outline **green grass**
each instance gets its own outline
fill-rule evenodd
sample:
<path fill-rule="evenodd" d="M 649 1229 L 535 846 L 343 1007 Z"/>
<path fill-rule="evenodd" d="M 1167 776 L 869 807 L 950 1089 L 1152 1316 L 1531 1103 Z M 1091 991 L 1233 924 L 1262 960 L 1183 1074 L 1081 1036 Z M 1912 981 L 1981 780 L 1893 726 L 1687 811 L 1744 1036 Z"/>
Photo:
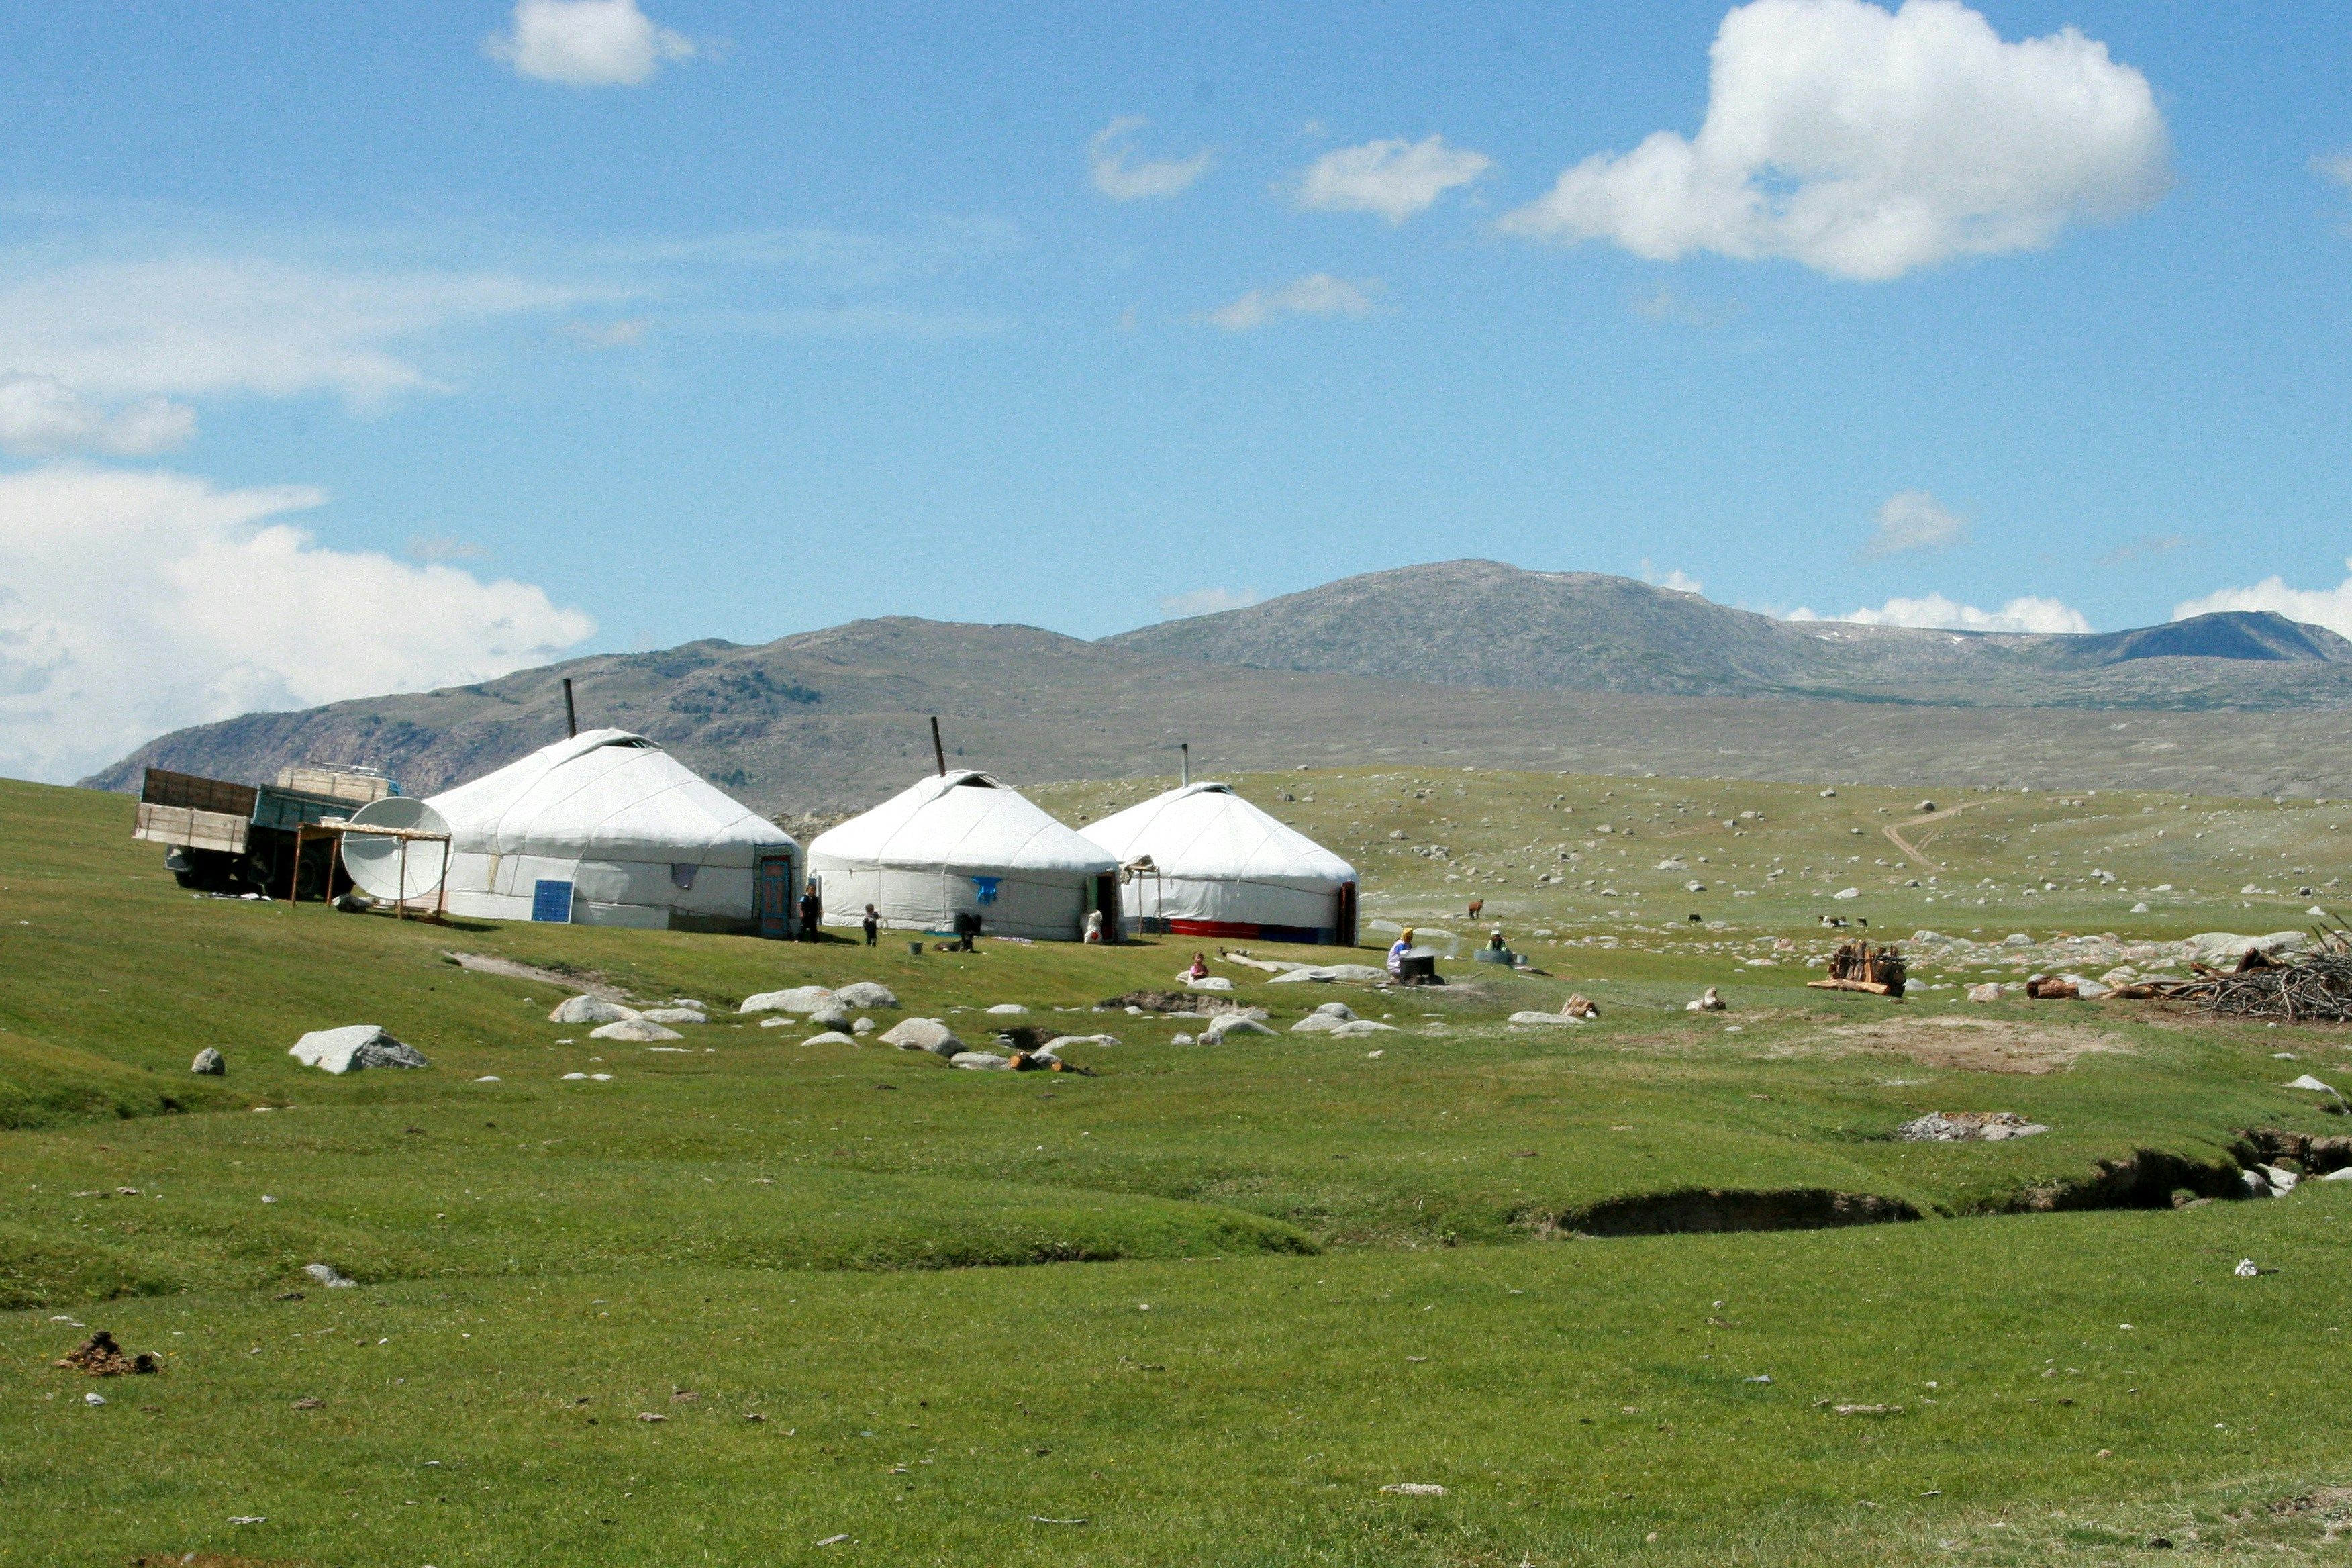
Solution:
<path fill-rule="evenodd" d="M 2281 1080 L 2352 1056 L 2328 1031 L 2210 1026 L 2137 1006 L 1884 1002 L 1803 990 L 1821 900 L 1772 883 L 1697 931 L 1589 910 L 1573 886 L 1454 881 L 1383 814 L 1393 783 L 1344 770 L 1255 783 L 1367 870 L 1367 911 L 1423 920 L 1473 885 L 1534 947 L 1549 978 L 1457 967 L 1455 986 L 1410 996 L 1339 993 L 1401 1032 L 1344 1042 L 1286 1030 L 1331 992 L 1223 964 L 1283 1037 L 1179 1047 L 1179 1022 L 1088 1010 L 1105 995 L 1168 983 L 1192 943 L 1098 949 L 988 943 L 971 956 L 565 927 L 417 924 L 188 896 L 164 878 L 117 796 L 0 784 L 0 1491 L 23 1526 L 0 1533 L 0 1563 L 107 1561 L 197 1551 L 316 1563 L 888 1561 L 1399 1563 L 2088 1561 L 2185 1529 L 2224 1553 L 2314 1545 L 2334 1512 L 2269 1506 L 2346 1478 L 2329 1460 L 2348 1194 L 2315 1183 L 2285 1203 L 1972 1218 L 2092 1197 L 2102 1168 L 2160 1163 L 2161 1183 L 2221 1189 L 2244 1128 L 2341 1129 Z M 992 1002 L 1119 1045 L 1072 1052 L 1103 1076 L 973 1074 L 884 1047 L 814 1047 L 730 1015 L 660 1053 L 546 1023 L 561 988 L 461 971 L 446 951 L 491 953 L 724 1006 L 755 989 L 874 977 L 982 1045 Z M 2099 863 L 2126 879 L 2231 887 L 2136 927 L 2150 933 L 2296 924 L 2280 903 L 2234 896 L 2280 848 L 2317 886 L 2336 807 L 2200 803 L 2193 870 L 2173 870 L 2139 805 L 2096 796 L 2093 810 L 2006 795 L 1948 821 L 1933 853 L 2004 887 L 1983 908 L 2045 936 L 2060 895 L 2017 917 L 2024 854 L 2115 839 Z M 1856 1230 L 1613 1241 L 1562 1240 L 1591 1205 L 1696 1188 L 1828 1189 L 1905 1202 L 1928 1221 Z M 1639 780 L 1640 802 L 1768 800 L 1765 821 L 1706 850 L 1727 860 L 1821 864 L 1885 793 Z M 1569 794 L 1649 836 L 1687 827 L 1617 810 L 1630 782 L 1427 773 L 1455 825 L 1530 843 Z M 326 1078 L 284 1054 L 303 1030 L 374 1021 L 425 1050 L 431 1069 Z M 2009 1145 L 1903 1145 L 1887 1131 L 1928 1109 L 2016 1110 L 2055 1131 Z M 161 1378 L 96 1382 L 50 1367 L 89 1326 L 168 1358 Z M 1599 1025 L 1529 1031 L 1501 1021 L 1577 988 L 1602 1003 Z M 1983 1071 L 1985 1035 L 2050 1072 Z M 1120 797 L 1099 784 L 1058 791 L 1072 817 Z M 363 1288 L 322 1291 L 300 1270 L 331 1261 Z M 1901 1415 L 1836 1417 L 1820 1401 L 1903 1405 Z M 1724 986 L 1730 1015 L 1682 1010 L 1704 984 Z M 228 1056 L 225 1080 L 187 1074 L 205 1045 Z M 1442 1500 L 1380 1494 L 1402 1479 L 1445 1484 Z M 2095 918 L 2116 895 L 2083 888 L 2063 907 Z M 1833 907 L 1906 910 L 1903 888 Z M 2241 1255 L 2279 1272 L 2232 1279 Z"/>

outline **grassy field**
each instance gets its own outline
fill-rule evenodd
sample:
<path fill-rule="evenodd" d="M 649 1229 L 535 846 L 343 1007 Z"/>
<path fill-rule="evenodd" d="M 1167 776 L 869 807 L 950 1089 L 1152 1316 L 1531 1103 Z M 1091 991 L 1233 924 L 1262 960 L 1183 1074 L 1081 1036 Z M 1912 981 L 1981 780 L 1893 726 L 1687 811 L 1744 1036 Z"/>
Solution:
<path fill-rule="evenodd" d="M 0 784 L 0 1563 L 128 1562 L 145 1554 L 320 1564 L 896 1562 L 1433 1563 L 2118 1562 L 2158 1536 L 2227 1556 L 2323 1550 L 2351 1520 L 2333 1376 L 2352 1317 L 2342 1237 L 2352 1184 L 2309 1183 L 2286 1200 L 2168 1206 L 2172 1194 L 2234 1191 L 2247 1129 L 2340 1130 L 2288 1077 L 2352 1071 L 2336 1032 L 2209 1024 L 2139 1004 L 1962 1003 L 1962 984 L 2137 942 L 2298 927 L 2336 876 L 2342 806 L 1965 794 L 1924 815 L 1918 795 L 1727 783 L 1341 771 L 1246 780 L 1245 787 L 1363 868 L 1368 919 L 1450 925 L 1473 896 L 1547 973 L 1456 964 L 1440 992 L 1287 984 L 1211 955 L 1281 1035 L 1179 1047 L 1195 1022 L 1091 1010 L 1106 996 L 1169 984 L 1190 945 L 1098 950 L 987 942 L 972 956 L 566 927 L 423 924 L 187 895 L 129 835 L 121 798 Z M 967 1073 L 884 1047 L 812 1047 L 730 1010 L 749 992 L 865 977 L 902 1002 L 986 1047 L 990 1004 L 1118 1044 L 1069 1049 L 1101 1077 Z M 1864 1196 L 1922 1222 L 1826 1231 L 1580 1239 L 1706 1192 Z M 1827 913 L 2033 948 L 1942 947 L 1906 1004 L 1806 991 Z M 458 968 L 462 951 L 720 1009 L 660 1052 L 545 1021 L 565 987 Z M 419 1046 L 433 1067 L 330 1079 L 285 1055 L 303 1030 L 364 1020 Z M 1929 1110 L 2012 1110 L 2054 1131 L 2009 1144 L 1903 1144 L 1892 1128 Z M 165 1359 L 159 1377 L 92 1380 L 49 1364 L 96 1327 Z M 1337 1041 L 1286 1026 L 1335 994 L 1397 1032 Z M 1073 822 L 1150 793 L 1091 784 L 1036 792 Z M 1603 1008 L 1584 1028 L 1507 1025 L 1575 989 Z M 187 1073 L 203 1046 L 228 1057 L 226 1079 Z M 324 1290 L 301 1272 L 316 1261 L 362 1282 Z M 1709 984 L 1731 1012 L 1683 1010 Z"/>

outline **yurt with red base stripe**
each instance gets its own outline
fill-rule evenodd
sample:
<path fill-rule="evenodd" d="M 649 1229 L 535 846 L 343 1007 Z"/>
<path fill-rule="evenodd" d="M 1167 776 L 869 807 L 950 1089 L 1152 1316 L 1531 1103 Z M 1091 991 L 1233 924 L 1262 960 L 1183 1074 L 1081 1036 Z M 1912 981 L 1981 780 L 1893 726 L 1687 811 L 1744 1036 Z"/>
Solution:
<path fill-rule="evenodd" d="M 1350 864 L 1240 796 L 1228 784 L 1192 783 L 1081 828 L 1082 835 L 1120 863 L 1125 884 L 1122 910 L 1126 931 L 1328 945 L 1353 945 L 1356 937 L 1358 876 Z"/>

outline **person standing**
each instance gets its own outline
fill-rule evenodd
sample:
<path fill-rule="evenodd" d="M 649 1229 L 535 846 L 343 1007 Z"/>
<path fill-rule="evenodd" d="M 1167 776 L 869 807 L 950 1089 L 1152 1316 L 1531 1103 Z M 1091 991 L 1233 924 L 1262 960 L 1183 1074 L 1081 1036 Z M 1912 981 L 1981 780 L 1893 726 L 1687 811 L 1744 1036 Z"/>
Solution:
<path fill-rule="evenodd" d="M 870 949 L 877 944 L 880 918 L 876 908 L 871 902 L 865 907 L 862 922 L 865 945 Z"/>
<path fill-rule="evenodd" d="M 805 885 L 800 904 L 800 941 L 815 942 L 820 940 L 819 928 L 822 920 L 823 905 L 817 884 L 813 881 Z"/>

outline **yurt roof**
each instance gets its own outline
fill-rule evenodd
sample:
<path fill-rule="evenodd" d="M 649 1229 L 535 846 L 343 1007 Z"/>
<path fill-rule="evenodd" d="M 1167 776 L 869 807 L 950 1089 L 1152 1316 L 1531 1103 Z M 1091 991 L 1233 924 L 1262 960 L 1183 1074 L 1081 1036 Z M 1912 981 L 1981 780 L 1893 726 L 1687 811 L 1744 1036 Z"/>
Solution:
<path fill-rule="evenodd" d="M 1325 882 L 1335 888 L 1357 878 L 1349 863 L 1239 795 L 1225 783 L 1203 782 L 1177 788 L 1086 826 L 1083 835 L 1126 865 L 1147 854 L 1162 874 L 1206 879 L 1257 879 Z"/>
<path fill-rule="evenodd" d="M 593 730 L 541 749 L 488 774 L 431 798 L 430 804 L 451 823 L 456 850 L 489 853 L 543 852 L 567 845 L 622 858 L 663 858 L 674 848 L 678 859 L 698 858 L 712 846 L 779 848 L 794 843 L 783 830 L 712 785 L 652 742 L 624 730 Z"/>
<path fill-rule="evenodd" d="M 870 810 L 820 835 L 810 846 L 811 856 L 912 869 L 944 866 L 1026 868 L 1098 875 L 1117 870 L 1117 863 L 1102 850 L 990 773 L 959 770 L 923 779 Z"/>

